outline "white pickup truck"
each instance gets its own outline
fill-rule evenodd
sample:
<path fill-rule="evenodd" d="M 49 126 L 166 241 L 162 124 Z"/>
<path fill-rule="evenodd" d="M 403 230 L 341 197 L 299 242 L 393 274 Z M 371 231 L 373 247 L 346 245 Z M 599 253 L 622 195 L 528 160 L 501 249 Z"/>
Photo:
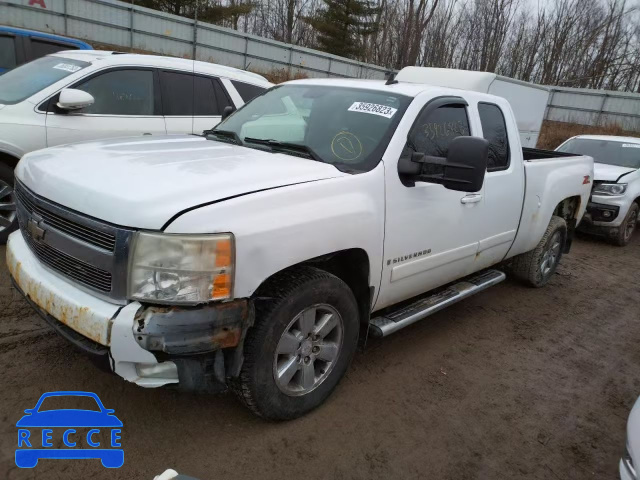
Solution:
<path fill-rule="evenodd" d="M 640 220 L 640 138 L 611 136 L 580 135 L 569 139 L 557 148 L 558 152 L 568 152 L 588 155 L 594 158 L 594 183 L 591 197 L 584 220 L 579 230 L 603 236 L 617 246 L 628 246 Z"/>
<path fill-rule="evenodd" d="M 20 229 L 8 238 L 7 263 L 16 287 L 58 332 L 82 349 L 108 361 L 113 372 L 145 388 L 173 384 L 182 389 L 215 392 L 231 387 L 253 412 L 270 419 L 294 419 L 323 403 L 345 373 L 359 342 L 369 335 L 385 336 L 506 278 L 498 265 L 536 288 L 548 282 L 563 253 L 567 252 L 590 195 L 593 164 L 591 157 L 523 149 L 509 102 L 494 95 L 407 82 L 315 79 L 289 82 L 273 88 L 242 107 L 205 135 L 105 140 L 46 149 L 25 155 L 16 168 L 16 195 Z"/>

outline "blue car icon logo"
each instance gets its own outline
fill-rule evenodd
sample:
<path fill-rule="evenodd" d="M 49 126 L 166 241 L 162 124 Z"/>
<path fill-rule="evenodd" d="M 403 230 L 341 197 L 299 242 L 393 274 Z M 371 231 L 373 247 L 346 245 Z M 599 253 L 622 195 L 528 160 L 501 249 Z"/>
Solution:
<path fill-rule="evenodd" d="M 124 453 L 120 443 L 122 423 L 114 414 L 114 410 L 105 408 L 96 393 L 76 391 L 47 392 L 41 396 L 34 408 L 25 410 L 26 414 L 17 422 L 18 432 L 18 447 L 15 452 L 15 464 L 21 468 L 34 468 L 40 459 L 100 459 L 103 466 L 107 468 L 120 468 L 124 462 Z M 75 402 L 85 401 L 92 409 L 62 408 L 48 409 L 43 404 L 46 400 L 48 405 L 56 401 L 73 402 L 75 396 Z"/>

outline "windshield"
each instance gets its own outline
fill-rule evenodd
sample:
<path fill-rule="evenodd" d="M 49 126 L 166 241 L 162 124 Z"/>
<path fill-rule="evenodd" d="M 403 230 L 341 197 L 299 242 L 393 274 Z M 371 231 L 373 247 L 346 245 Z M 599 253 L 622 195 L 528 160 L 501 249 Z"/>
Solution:
<path fill-rule="evenodd" d="M 328 86 L 298 84 L 276 87 L 253 99 L 214 129 L 212 138 L 221 140 L 224 135 L 245 146 L 304 157 L 332 164 L 345 171 L 359 171 L 371 169 L 377 165 L 398 123 L 412 99 L 406 96 L 374 90 Z"/>
<path fill-rule="evenodd" d="M 77 396 L 57 395 L 44 398 L 38 410 L 38 412 L 57 410 L 65 410 L 72 409 L 92 411 L 101 411 L 101 410 L 95 399 L 89 396 Z"/>
<path fill-rule="evenodd" d="M 587 155 L 593 157 L 595 162 L 605 164 L 636 169 L 640 169 L 640 144 L 636 143 L 627 143 L 618 141 L 585 139 L 576 138 L 568 141 L 557 149 L 559 151 Z"/>
<path fill-rule="evenodd" d="M 90 63 L 61 57 L 50 56 L 40 58 L 9 71 L 0 76 L 0 104 L 16 104 L 58 81 L 90 65 Z"/>

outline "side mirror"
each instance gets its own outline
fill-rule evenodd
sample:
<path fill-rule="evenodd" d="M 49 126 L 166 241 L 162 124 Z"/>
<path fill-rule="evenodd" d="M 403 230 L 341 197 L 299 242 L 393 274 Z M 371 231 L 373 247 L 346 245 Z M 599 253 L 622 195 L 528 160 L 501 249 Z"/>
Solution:
<path fill-rule="evenodd" d="M 398 170 L 400 174 L 413 180 L 442 184 L 446 189 L 465 192 L 478 192 L 482 187 L 487 166 L 489 142 L 483 138 L 466 136 L 462 136 L 453 139 L 449 145 L 447 158 L 428 156 L 420 152 L 412 152 L 411 157 L 406 156 L 399 159 Z M 424 164 L 441 166 L 443 173 L 435 174 L 422 174 Z"/>
<path fill-rule="evenodd" d="M 228 117 L 236 110 L 235 107 L 231 106 L 226 106 L 223 111 L 221 118 L 221 120 L 225 120 Z"/>
<path fill-rule="evenodd" d="M 94 97 L 90 94 L 84 91 L 75 89 L 64 89 L 59 93 L 59 98 L 57 103 L 57 107 L 63 110 L 67 110 L 71 111 L 81 109 L 92 105 L 95 101 Z"/>
<path fill-rule="evenodd" d="M 449 146 L 447 158 L 444 168 L 443 184 L 447 189 L 465 192 L 477 192 L 482 189 L 488 162 L 489 143 L 486 139 L 478 137 L 462 136 L 453 139 Z"/>

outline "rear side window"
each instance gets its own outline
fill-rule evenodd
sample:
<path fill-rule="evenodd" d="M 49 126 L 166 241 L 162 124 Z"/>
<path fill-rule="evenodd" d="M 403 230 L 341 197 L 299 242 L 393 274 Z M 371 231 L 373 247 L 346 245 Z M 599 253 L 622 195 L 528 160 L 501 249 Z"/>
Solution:
<path fill-rule="evenodd" d="M 426 113 L 424 111 L 419 115 L 415 125 L 409 135 L 408 146 L 415 151 L 424 153 L 428 155 L 440 157 L 446 157 L 448 152 L 448 146 L 455 137 L 471 135 L 465 105 L 451 104 L 453 105 L 445 105 Z"/>
<path fill-rule="evenodd" d="M 231 82 L 245 103 L 262 94 L 266 89 L 266 88 L 261 87 L 239 81 L 231 80 Z"/>
<path fill-rule="evenodd" d="M 67 44 L 62 44 L 55 42 L 38 40 L 30 37 L 31 53 L 31 59 L 38 58 L 54 53 L 65 50 L 77 49 L 75 46 L 71 46 Z"/>
<path fill-rule="evenodd" d="M 175 116 L 193 116 L 194 76 L 190 74 L 163 71 L 161 73 L 162 95 L 163 111 L 164 115 Z"/>
<path fill-rule="evenodd" d="M 7 36 L 0 36 L 0 69 L 10 69 L 15 67 L 17 62 L 16 59 L 15 38 Z"/>
<path fill-rule="evenodd" d="M 79 111 L 80 113 L 120 115 L 143 115 L 148 116 L 154 114 L 154 87 L 153 72 L 149 70 L 123 70 L 110 71 L 94 77 L 75 87 L 91 94 L 95 100 L 94 104 Z"/>
<path fill-rule="evenodd" d="M 214 81 L 210 78 L 196 76 L 194 82 L 194 116 L 212 116 L 221 115 L 219 110 L 213 85 Z"/>
<path fill-rule="evenodd" d="M 223 112 L 225 107 L 230 106 L 234 106 L 231 101 L 228 95 L 218 80 L 213 80 L 214 89 L 219 112 Z"/>
<path fill-rule="evenodd" d="M 479 103 L 478 108 L 484 138 L 489 141 L 489 150 L 487 170 L 492 171 L 504 169 L 508 168 L 509 164 L 510 152 L 506 124 L 503 114 L 500 108 L 496 104 Z"/>

